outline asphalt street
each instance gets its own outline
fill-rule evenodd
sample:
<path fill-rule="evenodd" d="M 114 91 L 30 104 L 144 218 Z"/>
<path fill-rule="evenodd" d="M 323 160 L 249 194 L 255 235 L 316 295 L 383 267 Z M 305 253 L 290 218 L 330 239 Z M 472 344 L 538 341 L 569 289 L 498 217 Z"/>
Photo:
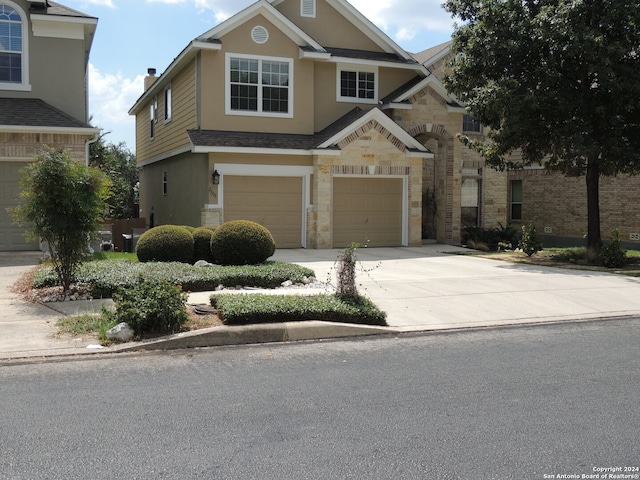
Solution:
<path fill-rule="evenodd" d="M 0 367 L 0 477 L 4 479 L 175 479 L 198 478 L 243 479 L 502 479 L 588 478 L 601 468 L 639 467 L 640 397 L 640 318 L 629 319 L 431 334 L 400 334 L 375 338 L 212 348 L 156 353 L 124 354 L 62 359 L 45 363 L 31 362 Z"/>

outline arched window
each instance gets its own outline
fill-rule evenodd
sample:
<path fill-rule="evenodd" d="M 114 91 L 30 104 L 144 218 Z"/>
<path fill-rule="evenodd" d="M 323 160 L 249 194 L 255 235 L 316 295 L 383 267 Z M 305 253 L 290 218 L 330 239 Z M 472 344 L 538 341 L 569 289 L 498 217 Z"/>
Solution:
<path fill-rule="evenodd" d="M 8 2 L 0 0 L 0 84 L 10 84 L 8 85 L 2 85 L 0 88 L 5 88 L 12 85 L 17 87 L 25 85 L 28 83 L 26 68 L 26 42 L 27 32 L 24 14 L 20 8 L 12 2 Z"/>

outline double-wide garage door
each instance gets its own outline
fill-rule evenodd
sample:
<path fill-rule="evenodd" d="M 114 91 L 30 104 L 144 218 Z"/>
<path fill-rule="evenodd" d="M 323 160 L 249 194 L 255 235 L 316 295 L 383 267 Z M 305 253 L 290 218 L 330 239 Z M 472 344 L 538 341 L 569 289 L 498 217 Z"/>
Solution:
<path fill-rule="evenodd" d="M 250 220 L 265 226 L 272 234 L 276 243 L 276 248 L 300 248 L 302 244 L 302 177 L 277 177 L 224 175 L 224 220 Z"/>
<path fill-rule="evenodd" d="M 344 248 L 355 242 L 373 247 L 398 246 L 402 245 L 403 180 L 399 178 L 368 178 L 337 177 L 333 178 L 333 248 Z"/>
<path fill-rule="evenodd" d="M 16 162 L 0 162 L 0 251 L 12 251 L 37 250 L 38 246 L 36 242 L 31 243 L 27 243 L 24 236 L 24 228 L 17 227 L 12 221 L 11 215 L 6 209 L 17 205 L 20 188 L 18 182 L 20 175 L 20 170 L 26 166 L 26 163 Z"/>

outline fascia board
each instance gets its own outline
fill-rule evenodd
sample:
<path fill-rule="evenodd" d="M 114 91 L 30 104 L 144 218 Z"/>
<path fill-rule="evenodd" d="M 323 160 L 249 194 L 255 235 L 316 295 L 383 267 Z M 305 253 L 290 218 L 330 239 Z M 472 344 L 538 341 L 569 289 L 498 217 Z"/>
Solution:
<path fill-rule="evenodd" d="M 345 16 L 355 26 L 372 41 L 387 53 L 395 53 L 408 60 L 415 60 L 410 54 L 403 49 L 382 31 L 356 9 L 351 5 L 343 0 L 326 0 L 330 5 Z"/>
<path fill-rule="evenodd" d="M 101 133 L 101 129 L 97 128 L 69 127 L 25 126 L 15 125 L 0 125 L 0 132 L 15 133 L 40 133 L 59 134 L 82 135 L 93 135 Z"/>
<path fill-rule="evenodd" d="M 355 122 L 345 128 L 320 145 L 319 148 L 327 148 L 332 145 L 337 143 L 373 119 L 380 124 L 405 144 L 405 146 L 416 149 L 423 152 L 427 152 L 427 148 L 412 137 L 396 123 L 384 114 L 381 110 L 374 108 Z"/>
<path fill-rule="evenodd" d="M 208 38 L 220 38 L 257 14 L 261 14 L 271 22 L 293 41 L 299 45 L 308 45 L 320 51 L 324 51 L 323 47 L 265 0 L 260 0 L 216 26 L 199 37 L 199 39 Z"/>
<path fill-rule="evenodd" d="M 327 61 L 331 60 L 331 54 L 327 52 L 316 52 L 318 51 L 311 52 L 299 49 L 299 59 L 310 59 L 314 60 Z"/>
<path fill-rule="evenodd" d="M 396 62 L 389 62 L 381 60 L 375 60 L 361 59 L 349 57 L 340 57 L 342 56 L 330 55 L 332 56 L 327 60 L 332 63 L 342 63 L 362 65 L 384 67 L 398 69 L 410 70 L 427 73 L 424 67 L 417 63 L 410 63 L 408 64 Z"/>
<path fill-rule="evenodd" d="M 295 149 L 282 149 L 272 148 L 250 147 L 237 147 L 215 146 L 194 146 L 190 149 L 194 153 L 232 153 L 255 154 L 291 155 L 313 155 L 313 150 Z"/>
<path fill-rule="evenodd" d="M 76 24 L 97 25 L 98 19 L 94 17 L 81 17 L 59 16 L 48 15 L 38 14 L 32 14 L 30 19 L 45 22 L 52 22 Z"/>
<path fill-rule="evenodd" d="M 381 109 L 385 110 L 389 109 L 398 110 L 411 110 L 413 107 L 413 105 L 409 103 L 401 102 L 392 102 L 381 105 Z"/>
<path fill-rule="evenodd" d="M 456 107 L 449 105 L 447 107 L 447 112 L 450 113 L 460 113 L 467 114 L 468 112 L 466 108 L 464 107 Z"/>
<path fill-rule="evenodd" d="M 139 168 L 153 164 L 172 157 L 174 156 L 192 151 L 191 147 L 186 147 L 169 152 L 160 156 L 154 157 L 144 161 L 136 163 L 136 167 Z"/>
<path fill-rule="evenodd" d="M 442 83 L 435 75 L 431 74 L 410 89 L 394 99 L 393 103 L 399 103 L 405 101 L 427 86 L 429 86 L 435 90 L 445 101 L 449 102 L 455 100 L 447 91 Z"/>

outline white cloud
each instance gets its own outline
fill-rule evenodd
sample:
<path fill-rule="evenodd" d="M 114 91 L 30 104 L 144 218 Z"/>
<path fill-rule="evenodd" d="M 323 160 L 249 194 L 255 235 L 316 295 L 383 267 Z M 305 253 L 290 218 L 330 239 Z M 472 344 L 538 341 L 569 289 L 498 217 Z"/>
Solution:
<path fill-rule="evenodd" d="M 115 6 L 113 2 L 113 0 L 84 0 L 83 5 L 87 5 L 91 4 L 94 5 L 107 7 L 111 8 L 115 8 Z"/>
<path fill-rule="evenodd" d="M 351 4 L 370 20 L 396 41 L 400 43 L 413 39 L 421 33 L 430 31 L 441 32 L 451 32 L 453 22 L 450 14 L 443 9 L 439 0 L 350 0 Z"/>
<path fill-rule="evenodd" d="M 130 149 L 135 149 L 135 122 L 134 117 L 128 115 L 128 111 L 143 92 L 144 82 L 144 76 L 139 75 L 134 78 L 126 78 L 120 73 L 102 73 L 90 63 L 89 68 L 89 93 L 90 113 L 92 117 L 92 124 L 103 129 L 107 132 L 111 132 L 118 141 L 125 141 Z"/>

